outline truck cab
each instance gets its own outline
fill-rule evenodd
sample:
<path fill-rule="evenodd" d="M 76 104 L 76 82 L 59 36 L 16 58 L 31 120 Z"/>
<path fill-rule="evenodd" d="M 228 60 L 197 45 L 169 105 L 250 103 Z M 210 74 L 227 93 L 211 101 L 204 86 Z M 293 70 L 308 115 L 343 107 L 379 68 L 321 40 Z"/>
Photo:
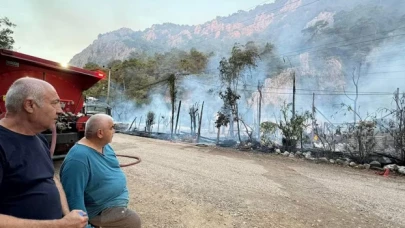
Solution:
<path fill-rule="evenodd" d="M 89 116 L 96 114 L 106 114 L 111 116 L 111 105 L 110 107 L 107 103 L 99 101 L 98 99 L 91 97 L 87 98 L 84 104 L 82 109 L 82 113 Z"/>

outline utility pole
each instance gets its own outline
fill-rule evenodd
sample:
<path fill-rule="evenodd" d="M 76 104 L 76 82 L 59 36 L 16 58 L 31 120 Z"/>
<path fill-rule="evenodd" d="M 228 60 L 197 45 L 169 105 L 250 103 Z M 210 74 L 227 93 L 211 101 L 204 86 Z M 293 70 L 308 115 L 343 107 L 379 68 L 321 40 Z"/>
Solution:
<path fill-rule="evenodd" d="M 197 136 L 197 143 L 199 143 L 201 132 L 202 117 L 203 115 L 204 102 L 204 100 L 202 104 L 201 111 L 199 121 L 198 131 Z"/>
<path fill-rule="evenodd" d="M 108 78 L 108 84 L 107 93 L 107 97 L 106 101 L 107 99 L 107 103 L 109 106 L 109 102 L 110 88 L 110 81 L 111 73 L 111 69 L 109 69 Z"/>
<path fill-rule="evenodd" d="M 175 108 L 176 93 L 177 93 L 175 85 L 175 81 L 176 77 L 175 74 L 171 74 L 168 79 L 169 85 L 170 94 L 171 98 L 172 113 L 171 120 L 171 139 L 173 139 L 174 118 Z"/>
<path fill-rule="evenodd" d="M 314 147 L 314 132 L 316 127 L 314 122 L 315 118 L 315 93 L 313 93 L 312 106 L 312 124 L 311 139 L 312 144 Z"/>
<path fill-rule="evenodd" d="M 181 101 L 180 99 L 179 103 L 177 115 L 176 120 L 176 125 L 174 131 L 175 134 L 178 134 L 176 133 L 178 129 L 177 129 L 179 118 L 181 106 Z"/>
<path fill-rule="evenodd" d="M 396 93 L 395 97 L 395 101 L 397 108 L 396 115 L 397 125 L 399 129 L 399 131 L 396 135 L 396 143 L 395 150 L 398 155 L 398 152 L 401 156 L 401 159 L 404 160 L 404 155 L 401 150 L 402 150 L 403 144 L 402 130 L 403 120 L 402 111 L 403 113 L 402 109 L 401 111 L 402 105 L 400 105 L 399 90 L 399 88 L 398 87 Z"/>
<path fill-rule="evenodd" d="M 294 121 L 295 117 L 295 90 L 296 90 L 295 86 L 295 82 L 296 78 L 295 75 L 295 71 L 292 66 L 291 62 L 287 56 L 287 59 L 290 65 L 290 67 L 293 71 L 293 101 L 292 114 L 292 118 Z M 283 57 L 283 59 L 285 63 L 285 59 Z"/>
<path fill-rule="evenodd" d="M 400 113 L 399 98 L 399 88 L 397 88 L 396 95 L 395 94 L 395 99 L 397 106 L 397 112 L 396 117 L 397 115 L 397 120 L 398 122 L 399 113 Z"/>
<path fill-rule="evenodd" d="M 296 79 L 295 75 L 295 71 L 293 71 L 293 102 L 292 113 L 293 111 L 292 116 L 293 121 L 295 118 L 295 98 L 296 88 L 295 86 L 296 82 L 295 84 Z"/>
<path fill-rule="evenodd" d="M 259 142 L 260 140 L 260 134 L 261 118 L 261 108 L 262 94 L 262 90 L 263 84 L 260 83 L 260 81 L 258 81 L 258 90 L 259 94 L 258 107 L 258 127 L 257 138 Z"/>
<path fill-rule="evenodd" d="M 161 118 L 161 112 L 158 117 L 158 126 L 157 133 L 159 133 L 159 130 Z"/>

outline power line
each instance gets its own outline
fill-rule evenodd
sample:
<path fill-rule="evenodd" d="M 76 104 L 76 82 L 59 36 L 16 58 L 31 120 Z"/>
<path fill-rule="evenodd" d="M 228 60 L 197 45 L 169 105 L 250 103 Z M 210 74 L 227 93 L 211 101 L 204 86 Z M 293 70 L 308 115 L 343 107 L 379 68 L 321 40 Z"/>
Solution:
<path fill-rule="evenodd" d="M 321 92 L 315 94 L 319 95 L 356 95 L 356 91 L 331 90 L 311 89 L 307 89 L 297 88 L 296 90 L 305 92 Z M 272 92 L 271 90 L 290 90 L 292 91 L 293 87 L 274 87 L 264 86 L 261 88 L 263 88 L 262 92 L 266 93 L 277 94 L 292 94 L 292 92 L 278 92 L 276 91 Z M 365 92 L 358 92 L 358 95 L 393 95 L 394 93 L 395 92 L 379 91 L 367 91 Z M 242 91 L 257 92 L 257 90 L 253 90 L 244 88 L 245 87 L 255 88 L 258 86 L 251 85 L 245 84 L 247 85 L 244 85 L 240 88 L 237 90 Z M 224 86 L 205 83 L 201 81 L 196 82 L 200 85 L 211 86 L 214 88 L 219 89 Z M 296 95 L 312 95 L 312 93 L 311 94 L 303 93 L 299 93 Z M 325 93 L 320 93 L 323 92 Z"/>
<path fill-rule="evenodd" d="M 327 96 L 335 96 L 352 95 L 356 95 L 356 93 L 317 93 L 314 95 Z M 362 96 L 392 96 L 393 94 L 394 93 L 389 94 L 389 93 L 384 94 L 366 93 L 360 93 L 357 95 Z M 294 93 L 290 92 L 278 92 L 262 91 L 262 93 L 273 94 L 278 94 L 291 95 Z M 312 93 L 296 93 L 296 95 L 311 96 L 314 94 Z M 250 90 L 242 89 L 238 89 L 238 91 L 254 92 L 258 92 L 255 90 Z"/>
<path fill-rule="evenodd" d="M 328 90 L 310 89 L 301 89 L 297 88 L 296 90 L 305 91 L 315 91 L 324 92 L 322 91 L 329 92 L 337 92 L 342 93 L 346 91 L 344 91 L 334 90 Z M 292 87 L 262 87 L 265 89 L 285 90 L 292 90 Z M 374 92 L 368 91 L 370 92 L 359 92 L 360 95 L 360 93 L 375 94 L 393 94 L 393 92 Z M 353 91 L 347 91 L 345 92 L 347 93 L 356 93 Z M 256 86 L 250 85 L 245 85 L 248 87 L 254 87 Z"/>

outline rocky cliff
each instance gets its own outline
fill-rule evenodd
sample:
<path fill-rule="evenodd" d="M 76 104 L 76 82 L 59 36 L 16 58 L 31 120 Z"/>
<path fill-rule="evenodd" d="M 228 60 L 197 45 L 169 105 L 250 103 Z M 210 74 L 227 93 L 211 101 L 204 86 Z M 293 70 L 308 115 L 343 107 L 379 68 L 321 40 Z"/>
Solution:
<path fill-rule="evenodd" d="M 276 0 L 275 3 L 261 5 L 249 11 L 239 11 L 227 17 L 218 17 L 201 25 L 179 25 L 168 23 L 153 26 L 143 31 L 135 31 L 125 28 L 99 35 L 95 41 L 71 59 L 70 64 L 81 67 L 90 62 L 106 64 L 115 59 L 123 60 L 141 54 L 149 54 L 168 51 L 173 48 L 188 50 L 194 47 L 201 51 L 216 53 L 210 67 L 215 70 L 218 66 L 218 58 L 227 55 L 235 42 L 244 43 L 250 40 L 262 45 L 268 42 L 274 45 L 278 60 L 282 58 L 287 69 L 278 75 L 269 75 L 266 68 L 257 70 L 258 77 L 254 77 L 254 83 L 259 79 L 264 80 L 267 88 L 266 101 L 273 104 L 291 97 L 290 91 L 292 70 L 296 71 L 297 85 L 300 89 L 297 94 L 303 94 L 311 100 L 311 92 L 304 90 L 315 90 L 319 93 L 339 91 L 341 96 L 344 89 L 353 91 L 352 76 L 361 74 L 361 91 L 390 91 L 397 87 L 395 80 L 376 80 L 391 76 L 390 72 L 398 72 L 405 71 L 404 64 L 401 65 L 401 52 L 405 43 L 405 1 L 401 0 L 384 1 L 380 0 Z M 282 88 L 288 88 L 288 94 L 280 94 Z M 370 104 L 376 102 L 370 99 L 363 102 Z M 279 88 L 275 92 L 271 87 Z"/>
<path fill-rule="evenodd" d="M 234 42 L 244 42 L 251 40 L 258 42 L 273 42 L 280 51 L 295 50 L 303 45 L 304 30 L 319 25 L 323 29 L 334 26 L 336 15 L 340 12 L 349 12 L 359 6 L 365 8 L 369 6 L 382 7 L 386 14 L 394 14 L 400 16 L 400 9 L 405 7 L 403 1 L 399 0 L 384 1 L 376 0 L 367 1 L 363 0 L 344 1 L 324 0 L 278 0 L 274 3 L 262 5 L 248 11 L 239 11 L 227 17 L 218 17 L 203 24 L 190 26 L 167 23 L 153 26 L 143 31 L 135 31 L 125 28 L 99 35 L 97 39 L 81 52 L 77 54 L 71 59 L 70 64 L 77 66 L 82 66 L 88 62 L 104 64 L 114 59 L 125 59 L 136 53 L 150 53 L 167 51 L 172 48 L 189 49 L 195 46 L 198 50 L 224 52 L 229 51 Z"/>

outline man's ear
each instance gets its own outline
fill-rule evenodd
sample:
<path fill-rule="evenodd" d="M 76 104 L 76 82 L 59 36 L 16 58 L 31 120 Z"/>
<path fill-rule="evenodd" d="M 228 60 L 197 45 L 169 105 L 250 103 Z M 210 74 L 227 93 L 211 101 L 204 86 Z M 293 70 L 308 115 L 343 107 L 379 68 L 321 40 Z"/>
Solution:
<path fill-rule="evenodd" d="M 103 139 L 103 130 L 102 129 L 98 129 L 97 132 L 97 137 L 101 139 L 102 137 Z"/>
<path fill-rule="evenodd" d="M 34 111 L 34 101 L 30 99 L 26 99 L 23 104 L 23 109 L 29 113 L 33 113 Z"/>

